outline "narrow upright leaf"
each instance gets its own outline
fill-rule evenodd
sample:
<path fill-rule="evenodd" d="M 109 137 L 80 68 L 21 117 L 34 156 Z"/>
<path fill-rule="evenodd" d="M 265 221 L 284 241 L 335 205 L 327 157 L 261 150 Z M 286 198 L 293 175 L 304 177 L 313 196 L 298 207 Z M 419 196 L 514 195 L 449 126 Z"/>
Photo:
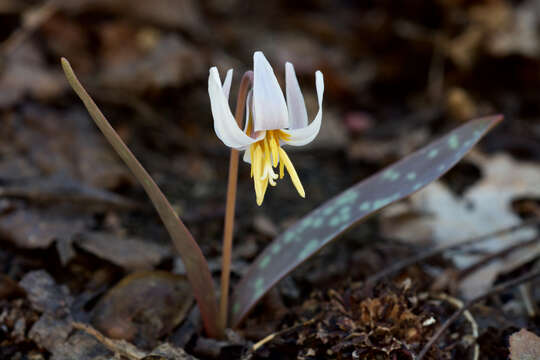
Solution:
<path fill-rule="evenodd" d="M 217 304 L 212 279 L 207 262 L 192 235 L 179 218 L 166 198 L 151 177 L 134 156 L 109 123 L 105 117 L 80 83 L 67 60 L 62 58 L 61 63 L 69 83 L 83 102 L 89 113 L 97 125 L 114 149 L 126 164 L 143 187 L 151 200 L 171 237 L 173 242 L 185 265 L 188 279 L 199 307 L 207 335 L 214 337 L 221 336 L 217 332 Z"/>
<path fill-rule="evenodd" d="M 236 288 L 232 301 L 231 316 L 232 325 L 237 326 L 250 310 L 269 289 L 298 266 L 353 225 L 386 206 L 410 195 L 437 179 L 455 165 L 485 133 L 502 120 L 502 115 L 485 117 L 473 120 L 452 131 L 447 135 L 352 187 L 317 208 L 275 239 L 257 258 Z"/>

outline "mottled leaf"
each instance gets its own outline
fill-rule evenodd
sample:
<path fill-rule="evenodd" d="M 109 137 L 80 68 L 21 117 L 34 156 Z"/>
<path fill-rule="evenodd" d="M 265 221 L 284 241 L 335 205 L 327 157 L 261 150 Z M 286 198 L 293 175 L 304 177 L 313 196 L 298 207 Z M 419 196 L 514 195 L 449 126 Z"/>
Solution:
<path fill-rule="evenodd" d="M 388 205 L 410 195 L 437 179 L 457 163 L 486 132 L 502 120 L 502 116 L 491 116 L 474 120 L 454 130 L 445 136 L 363 181 L 325 203 L 303 218 L 277 238 L 259 255 L 237 287 L 233 296 L 231 313 L 232 325 L 236 326 L 265 293 L 281 279 L 353 225 Z"/>
<path fill-rule="evenodd" d="M 81 84 L 74 73 L 68 61 L 62 57 L 62 67 L 71 86 L 83 102 L 86 108 L 100 130 L 146 191 L 171 237 L 174 244 L 186 266 L 187 276 L 198 304 L 207 334 L 212 337 L 218 336 L 217 325 L 217 304 L 211 275 L 208 264 L 194 238 L 177 215 L 170 204 L 157 185 L 131 152 L 110 124 Z"/>

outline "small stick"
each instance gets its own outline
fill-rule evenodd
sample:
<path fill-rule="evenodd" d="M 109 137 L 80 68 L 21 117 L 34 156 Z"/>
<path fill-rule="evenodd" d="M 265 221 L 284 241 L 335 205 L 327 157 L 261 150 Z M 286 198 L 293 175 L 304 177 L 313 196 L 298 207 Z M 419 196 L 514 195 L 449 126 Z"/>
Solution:
<path fill-rule="evenodd" d="M 533 226 L 540 224 L 540 218 L 534 218 L 522 222 L 522 223 L 500 230 L 487 234 L 463 240 L 452 244 L 435 247 L 419 254 L 397 262 L 396 263 L 369 277 L 366 281 L 366 288 L 386 277 L 398 272 L 404 268 L 438 255 L 448 250 L 488 240 L 494 237 L 502 236 L 526 227 Z"/>
<path fill-rule="evenodd" d="M 231 149 L 230 157 L 227 192 L 225 216 L 223 240 L 221 279 L 221 290 L 219 307 L 218 322 L 217 326 L 221 334 L 227 325 L 229 288 L 231 259 L 233 236 L 238 173 L 239 151 L 235 149 Z M 253 80 L 253 71 L 247 71 L 242 78 L 238 94 L 235 114 L 235 118 L 240 128 L 242 127 L 242 120 L 247 97 L 247 93 Z"/>
<path fill-rule="evenodd" d="M 286 333 L 297 329 L 311 324 L 315 322 L 318 318 L 313 318 L 303 323 L 299 324 L 293 326 L 282 330 L 271 334 L 262 339 L 252 346 L 251 351 L 255 352 L 264 345 L 271 341 L 278 336 L 282 335 Z"/>
<path fill-rule="evenodd" d="M 483 258 L 460 271 L 458 277 L 463 278 L 472 273 L 476 271 L 490 263 L 500 258 L 503 258 L 507 256 L 511 253 L 522 248 L 525 248 L 535 244 L 540 241 L 540 237 L 529 240 L 517 243 L 503 249 L 494 253 L 487 255 Z"/>
<path fill-rule="evenodd" d="M 37 29 L 57 12 L 58 6 L 55 2 L 55 0 L 49 0 L 37 7 L 27 10 L 23 15 L 23 25 L 10 35 L 4 42 L 0 44 L 0 55 L 4 56 L 13 52 Z"/>
<path fill-rule="evenodd" d="M 463 315 L 471 325 L 471 329 L 472 335 L 475 340 L 475 342 L 479 335 L 478 327 L 477 323 L 472 315 L 469 310 L 464 310 Z M 465 306 L 462 301 L 447 294 L 441 293 L 434 297 L 448 302 L 460 310 Z M 473 360 L 478 360 L 479 356 L 479 346 L 476 342 L 473 349 L 474 350 L 473 355 Z"/>
<path fill-rule="evenodd" d="M 131 360 L 140 360 L 146 356 L 147 354 L 124 340 L 113 340 L 104 336 L 104 335 L 97 330 L 91 326 L 83 323 L 77 322 L 72 322 L 72 326 L 76 329 L 81 330 L 95 338 L 99 342 L 112 352 L 116 354 L 119 354 Z"/>
<path fill-rule="evenodd" d="M 483 294 L 469 301 L 459 310 L 454 313 L 437 331 L 424 347 L 416 359 L 417 360 L 422 360 L 427 353 L 431 348 L 440 338 L 447 329 L 466 311 L 473 305 L 491 296 L 498 294 L 507 289 L 512 288 L 540 276 L 540 269 L 531 271 L 519 277 L 500 284 Z"/>
<path fill-rule="evenodd" d="M 536 304 L 534 302 L 531 298 L 531 290 L 530 285 L 531 284 L 527 283 L 519 286 L 519 291 L 523 301 L 526 310 L 529 317 L 535 317 L 537 312 Z"/>

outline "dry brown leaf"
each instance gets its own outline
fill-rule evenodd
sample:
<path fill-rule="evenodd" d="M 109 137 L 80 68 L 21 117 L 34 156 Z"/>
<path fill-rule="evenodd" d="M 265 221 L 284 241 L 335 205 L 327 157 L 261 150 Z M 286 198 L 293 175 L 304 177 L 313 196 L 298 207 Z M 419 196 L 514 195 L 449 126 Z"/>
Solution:
<path fill-rule="evenodd" d="M 509 156 L 501 154 L 488 158 L 478 156 L 475 161 L 482 171 L 483 175 L 482 179 L 466 191 L 462 197 L 455 196 L 442 182 L 435 182 L 410 198 L 409 206 L 404 208 L 402 203 L 399 207 L 393 206 L 382 212 L 382 227 L 385 235 L 416 243 L 421 242 L 435 241 L 437 245 L 445 245 L 508 228 L 521 223 L 521 219 L 512 211 L 512 201 L 518 199 L 540 197 L 540 164 L 516 161 Z M 466 297 L 473 297 L 487 290 L 500 272 L 508 271 L 540 255 L 540 245 L 534 245 L 515 252 L 503 261 L 492 262 L 466 278 L 461 283 L 461 289 Z M 458 268 L 463 269 L 475 263 L 488 254 L 492 254 L 517 243 L 533 239 L 537 235 L 535 230 L 525 229 L 475 245 L 473 249 L 484 255 L 453 254 L 452 258 Z"/>
<path fill-rule="evenodd" d="M 135 273 L 125 278 L 103 296 L 93 310 L 92 323 L 94 327 L 108 337 L 115 339 L 124 339 L 146 348 L 156 345 L 157 339 L 168 333 L 183 320 L 193 302 L 193 295 L 188 282 L 184 276 L 176 275 L 161 271 Z"/>
<path fill-rule="evenodd" d="M 71 242 L 72 236 L 77 233 L 81 232 L 86 226 L 87 218 L 82 217 L 78 218 L 62 212 L 54 211 L 48 211 L 44 212 L 34 209 L 22 209 L 0 216 L 0 237 L 7 239 L 15 245 L 22 248 L 32 249 L 39 248 L 47 248 L 56 240 L 60 242 Z"/>
<path fill-rule="evenodd" d="M 114 41 L 108 55 L 109 60 L 117 56 L 124 58 L 117 61 L 108 61 L 98 79 L 100 85 L 133 93 L 137 93 L 147 90 L 161 89 L 168 86 L 179 86 L 201 77 L 207 70 L 204 58 L 195 48 L 174 34 L 158 36 L 142 51 L 126 49 L 124 45 Z M 133 35 L 131 38 L 124 38 L 123 43 L 131 44 L 134 48 L 138 46 Z M 135 52 L 138 56 L 132 56 L 128 52 Z"/>
<path fill-rule="evenodd" d="M 4 108 L 18 104 L 23 96 L 30 95 L 39 99 L 51 99 L 61 94 L 66 87 L 65 81 L 63 81 L 61 72 L 58 68 L 51 69 L 46 67 L 44 56 L 32 42 L 26 42 L 19 46 L 13 53 L 7 54 L 0 73 L 0 108 Z"/>
<path fill-rule="evenodd" d="M 537 1 L 528 0 L 521 3 L 512 11 L 507 13 L 511 18 L 503 25 L 494 30 L 487 42 L 488 51 L 493 55 L 498 56 L 507 56 L 513 54 L 518 54 L 537 58 L 540 54 L 540 41 L 537 30 L 540 24 L 540 7 Z"/>
<path fill-rule="evenodd" d="M 510 360 L 536 360 L 540 359 L 540 337 L 529 331 L 525 329 L 522 329 L 518 332 L 517 332 L 510 336 Z"/>
<path fill-rule="evenodd" d="M 165 27 L 172 27 L 195 31 L 204 31 L 197 1 L 191 0 L 155 0 L 151 1 L 143 0 L 71 0 L 58 4 L 64 9 L 77 13 L 89 11 L 98 11 L 115 13 L 119 15 L 132 17 L 149 23 L 153 23 Z"/>
<path fill-rule="evenodd" d="M 150 269 L 159 264 L 166 256 L 171 255 L 171 250 L 169 247 L 143 240 L 132 238 L 125 238 L 106 233 L 98 232 L 90 232 L 79 235 L 76 244 L 83 249 L 105 260 L 129 270 L 139 270 Z"/>

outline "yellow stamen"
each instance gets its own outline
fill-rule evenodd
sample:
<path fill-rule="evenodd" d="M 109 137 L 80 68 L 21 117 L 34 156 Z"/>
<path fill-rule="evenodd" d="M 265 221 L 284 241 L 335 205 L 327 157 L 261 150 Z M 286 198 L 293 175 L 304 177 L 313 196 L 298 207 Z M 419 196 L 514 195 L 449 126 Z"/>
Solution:
<path fill-rule="evenodd" d="M 288 171 L 292 181 L 298 192 L 301 197 L 305 197 L 305 192 L 299 178 L 293 165 L 285 151 L 281 148 L 279 148 L 279 153 L 281 162 L 283 162 L 287 170 Z"/>
<path fill-rule="evenodd" d="M 254 153 L 254 149 L 253 146 L 250 146 L 250 160 L 252 165 L 250 169 L 250 176 L 252 179 L 254 175 L 253 170 Z"/>
<path fill-rule="evenodd" d="M 269 131 L 270 138 L 269 142 L 271 150 L 272 157 L 273 163 L 273 167 L 277 167 L 279 158 L 278 155 L 279 142 L 275 136 L 273 131 Z"/>
<path fill-rule="evenodd" d="M 285 151 L 280 147 L 279 143 L 280 139 L 285 140 L 289 139 L 290 135 L 281 130 L 267 130 L 265 138 L 255 143 L 250 146 L 251 166 L 251 175 L 254 182 L 257 204 L 261 205 L 263 201 L 268 185 L 275 186 L 276 184 L 275 179 L 284 177 L 285 167 L 289 173 L 292 181 L 300 196 L 305 198 L 305 192 L 297 173 L 291 161 Z M 279 176 L 274 172 L 273 168 L 276 168 L 279 164 Z"/>
<path fill-rule="evenodd" d="M 262 180 L 266 179 L 265 178 L 271 176 L 269 175 L 267 167 L 271 160 L 270 157 L 270 151 L 268 141 L 268 136 L 265 136 L 265 137 L 262 141 L 264 145 L 264 168 L 266 172 L 261 179 Z"/>
<path fill-rule="evenodd" d="M 261 205 L 264 198 L 264 194 L 266 189 L 266 187 L 263 188 L 263 183 L 260 179 L 262 175 L 263 165 L 263 152 L 261 147 L 259 143 L 256 143 L 251 146 L 252 153 L 255 155 L 252 158 L 252 170 L 254 174 L 254 184 L 256 195 L 258 205 Z"/>

